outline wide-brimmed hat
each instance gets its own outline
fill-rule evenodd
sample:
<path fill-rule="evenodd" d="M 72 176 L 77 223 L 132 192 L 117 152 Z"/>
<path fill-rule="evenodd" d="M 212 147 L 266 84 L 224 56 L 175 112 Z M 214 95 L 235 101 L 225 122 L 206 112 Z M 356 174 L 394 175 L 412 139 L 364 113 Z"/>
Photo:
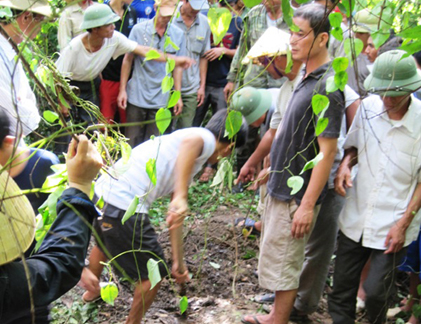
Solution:
<path fill-rule="evenodd" d="M 189 0 L 189 2 L 191 6 L 194 10 L 204 10 L 209 9 L 209 5 L 207 0 Z"/>
<path fill-rule="evenodd" d="M 34 239 L 35 229 L 35 214 L 29 201 L 25 195 L 20 195 L 20 190 L 18 186 L 4 169 L 0 175 L 0 191 L 2 194 L 0 198 L 0 265 L 10 262 L 17 258 L 28 249 Z"/>
<path fill-rule="evenodd" d="M 41 0 L 0 0 L 0 7 L 7 7 L 23 11 L 27 11 L 32 12 L 43 15 L 48 17 L 51 16 L 52 12 L 51 8 L 48 2 L 49 1 Z"/>
<path fill-rule="evenodd" d="M 177 0 L 155 0 L 155 4 L 156 4 L 161 16 L 172 16 L 176 10 L 177 8 Z"/>
<path fill-rule="evenodd" d="M 357 12 L 354 17 L 354 23 L 352 29 L 355 33 L 370 33 L 370 34 L 374 32 L 378 29 L 378 26 L 380 18 L 377 16 L 371 13 L 371 11 L 367 9 L 363 9 L 363 10 Z"/>
<path fill-rule="evenodd" d="M 257 63 L 259 57 L 267 56 L 272 57 L 278 55 L 285 55 L 289 49 L 290 45 L 290 34 L 286 32 L 275 27 L 269 27 L 251 48 L 242 61 L 242 64 L 248 64 L 251 60 L 255 63 Z"/>
<path fill-rule="evenodd" d="M 83 30 L 99 27 L 113 23 L 117 22 L 121 18 L 115 14 L 109 6 L 104 4 L 96 4 L 89 7 L 85 10 L 82 23 L 80 27 Z"/>
<path fill-rule="evenodd" d="M 417 68 L 415 60 L 412 56 L 403 58 L 401 57 L 407 53 L 401 50 L 391 50 L 380 55 L 375 62 L 372 71 L 365 81 L 364 86 L 368 92 L 375 93 L 385 96 L 399 96 L 411 93 L 421 87 L 421 72 Z"/>
<path fill-rule="evenodd" d="M 232 103 L 231 108 L 242 113 L 242 114 L 246 120 L 248 125 L 252 124 L 262 116 L 270 109 L 272 102 L 272 95 L 268 90 L 264 89 L 256 89 L 252 87 L 245 87 L 235 92 L 232 98 Z"/>

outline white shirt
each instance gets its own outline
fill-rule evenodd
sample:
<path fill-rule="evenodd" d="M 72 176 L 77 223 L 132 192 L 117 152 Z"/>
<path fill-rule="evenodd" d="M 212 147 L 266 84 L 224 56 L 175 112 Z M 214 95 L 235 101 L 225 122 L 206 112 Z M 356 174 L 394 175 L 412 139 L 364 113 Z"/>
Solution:
<path fill-rule="evenodd" d="M 0 107 L 8 114 L 10 122 L 10 132 L 12 136 L 27 135 L 37 128 L 40 121 L 40 117 L 36 102 L 35 96 L 30 86 L 20 61 L 17 64 L 15 69 L 16 62 L 15 60 L 16 54 L 12 47 L 4 37 L 0 34 Z M 12 94 L 12 83 L 15 88 Z M 18 115 L 20 120 L 18 126 Z"/>
<path fill-rule="evenodd" d="M 58 27 L 58 40 L 59 48 L 62 50 L 68 45 L 73 38 L 84 32 L 80 27 L 83 21 L 84 10 L 82 8 L 78 3 L 74 4 L 69 6 L 64 9 L 60 16 Z"/>
<path fill-rule="evenodd" d="M 109 62 L 111 58 L 115 59 L 121 55 L 126 53 L 133 52 L 137 46 L 136 42 L 130 40 L 122 34 L 114 30 L 113 36 L 110 38 L 105 38 L 104 43 L 100 50 L 93 53 L 87 51 L 82 42 L 82 38 L 86 33 L 80 35 L 74 38 L 62 52 L 60 57 L 56 63 L 57 69 L 66 76 L 76 81 L 90 81 L 96 78 L 103 70 Z"/>
<path fill-rule="evenodd" d="M 134 148 L 130 157 L 128 170 L 116 180 L 113 179 L 107 175 L 103 175 L 95 184 L 95 193 L 98 197 L 102 196 L 105 202 L 123 210 L 127 210 L 135 195 L 141 196 L 137 211 L 143 213 L 147 213 L 149 208 L 153 201 L 160 197 L 167 195 L 173 192 L 175 180 L 175 167 L 180 145 L 185 137 L 194 134 L 203 137 L 204 145 L 201 154 L 196 160 L 191 173 L 191 180 L 200 170 L 214 152 L 216 147 L 216 140 L 214 135 L 208 130 L 204 128 L 188 128 L 176 131 L 171 134 L 158 137 L 143 143 Z M 146 172 L 146 164 L 149 160 L 156 158 L 156 171 L 157 177 L 156 186 L 153 186 Z M 119 160 L 116 164 L 117 169 L 122 166 L 123 161 Z"/>
<path fill-rule="evenodd" d="M 371 96 L 363 100 L 346 139 L 345 148 L 354 147 L 358 149 L 358 172 L 353 182 L 353 186 L 347 190 L 345 206 L 340 215 L 339 222 L 341 231 L 349 238 L 356 242 L 362 238 L 362 246 L 385 251 L 385 239 L 390 229 L 403 215 L 410 201 L 416 186 L 421 180 L 420 170 L 421 166 L 421 102 L 412 96 L 409 109 L 402 120 L 391 122 L 383 108 L 383 103 L 379 96 Z M 421 221 L 419 212 L 407 230 L 404 247 L 408 245 L 417 238 Z"/>

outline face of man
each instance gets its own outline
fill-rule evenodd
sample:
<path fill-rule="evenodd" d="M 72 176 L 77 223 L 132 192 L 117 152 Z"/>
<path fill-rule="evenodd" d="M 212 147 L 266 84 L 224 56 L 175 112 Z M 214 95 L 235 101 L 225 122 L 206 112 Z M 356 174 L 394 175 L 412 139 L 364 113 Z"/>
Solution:
<path fill-rule="evenodd" d="M 392 97 L 387 97 L 385 96 L 381 97 L 385 110 L 389 112 L 397 112 L 403 109 L 407 108 L 408 105 L 410 100 L 410 96 L 408 95 L 404 95 L 400 96 Z"/>
<path fill-rule="evenodd" d="M 301 17 L 292 18 L 294 23 L 300 30 L 296 32 L 291 30 L 291 36 L 290 40 L 292 59 L 306 63 L 308 59 L 317 55 L 318 55 L 321 50 L 326 47 L 326 41 L 328 40 L 323 39 L 328 37 L 327 33 L 320 33 L 315 39 L 314 34 L 309 22 Z"/>
<path fill-rule="evenodd" d="M 23 34 L 31 39 L 34 39 L 37 35 L 41 29 L 43 21 L 47 18 L 43 15 L 31 12 L 25 12 L 17 18 L 17 22 Z"/>
<path fill-rule="evenodd" d="M 281 1 L 279 0 L 266 0 L 264 4 L 265 7 L 268 12 L 274 12 L 278 10 L 281 6 Z"/>
<path fill-rule="evenodd" d="M 279 79 L 285 76 L 285 71 L 287 64 L 287 56 L 285 55 L 279 55 L 274 58 L 268 57 L 260 57 L 258 61 L 262 64 L 260 65 L 267 67 L 267 70 L 273 79 Z"/>
<path fill-rule="evenodd" d="M 113 35 L 115 28 L 115 26 L 113 22 L 112 24 L 108 24 L 97 28 L 97 35 L 102 38 L 111 38 Z"/>
<path fill-rule="evenodd" d="M 368 58 L 371 63 L 374 63 L 375 59 L 376 59 L 378 54 L 378 50 L 375 47 L 371 36 L 368 38 L 367 45 L 365 52 Z"/>
<path fill-rule="evenodd" d="M 360 39 L 363 43 L 363 49 L 362 51 L 364 52 L 367 46 L 369 37 L 371 36 L 369 35 L 371 34 L 367 33 L 356 32 L 355 35 L 356 38 Z"/>

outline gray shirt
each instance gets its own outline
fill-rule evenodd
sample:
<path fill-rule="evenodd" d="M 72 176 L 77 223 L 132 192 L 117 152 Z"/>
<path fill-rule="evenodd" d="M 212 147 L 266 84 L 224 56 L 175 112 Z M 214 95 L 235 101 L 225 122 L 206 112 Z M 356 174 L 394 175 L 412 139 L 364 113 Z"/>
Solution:
<path fill-rule="evenodd" d="M 166 75 L 166 64 L 162 62 L 158 62 L 153 60 L 145 61 L 143 57 L 136 55 L 134 58 L 134 68 L 132 78 L 128 81 L 127 90 L 128 102 L 134 105 L 142 108 L 157 109 L 168 106 L 167 105 L 170 92 L 163 94 L 161 88 L 162 81 Z M 154 26 L 155 20 L 151 19 L 139 23 L 134 26 L 130 34 L 129 39 L 135 41 L 139 44 L 153 47 L 160 51 L 179 56 L 185 55 L 185 39 L 182 31 L 174 24 L 169 24 L 166 31 L 166 35 L 162 37 L 158 35 Z M 170 45 L 164 48 L 166 37 L 168 37 L 180 48 L 177 50 Z"/>
<path fill-rule="evenodd" d="M 200 59 L 206 51 L 210 49 L 210 37 L 211 33 L 207 18 L 204 14 L 199 13 L 190 28 L 187 28 L 180 13 L 177 19 L 175 19 L 174 24 L 180 28 L 184 32 L 183 36 L 186 42 L 186 48 L 187 56 L 194 59 L 197 63 L 192 65 L 189 69 L 183 71 L 182 86 L 181 94 L 191 94 L 197 92 L 200 86 L 200 78 L 199 63 Z M 179 9 L 180 12 L 181 7 Z"/>

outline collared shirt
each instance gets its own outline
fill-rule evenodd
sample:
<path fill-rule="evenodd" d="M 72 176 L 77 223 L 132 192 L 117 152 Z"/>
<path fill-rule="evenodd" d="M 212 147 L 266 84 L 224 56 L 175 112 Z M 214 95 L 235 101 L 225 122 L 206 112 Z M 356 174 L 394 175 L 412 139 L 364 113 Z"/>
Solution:
<path fill-rule="evenodd" d="M 271 169 L 276 172 L 271 173 L 268 184 L 268 193 L 273 197 L 279 200 L 288 202 L 294 199 L 299 205 L 310 181 L 312 170 L 308 170 L 300 175 L 303 179 L 304 183 L 302 187 L 295 195 L 291 195 L 291 189 L 287 184 L 288 180 L 292 175 L 298 176 L 306 163 L 317 156 L 319 149 L 317 138 L 315 132 L 315 127 L 318 117 L 313 112 L 311 103 L 313 95 L 318 94 L 326 95 L 326 80 L 333 72 L 330 63 L 326 63 L 311 73 L 297 85 L 290 100 L 284 117 L 278 129 L 270 151 L 271 165 Z M 344 94 L 340 91 L 336 91 L 327 95 L 329 99 L 330 103 L 323 117 L 328 119 L 328 123 L 326 129 L 318 136 L 330 138 L 338 138 L 340 133 L 341 123 L 344 111 Z M 316 203 L 321 203 L 324 197 L 326 190 L 324 190 Z"/>
<path fill-rule="evenodd" d="M 59 21 L 58 32 L 58 41 L 60 50 L 63 50 L 70 42 L 74 38 L 84 32 L 80 27 L 83 21 L 84 10 L 82 9 L 80 5 L 76 3 L 72 5 L 65 8 L 65 9 L 61 14 Z"/>
<path fill-rule="evenodd" d="M 363 100 L 353 122 L 345 143 L 345 148 L 354 147 L 358 149 L 358 172 L 353 182 L 353 186 L 347 190 L 345 206 L 340 215 L 339 222 L 341 231 L 348 237 L 358 243 L 362 236 L 362 246 L 385 251 L 385 239 L 390 229 L 404 214 L 411 199 L 416 186 L 421 182 L 421 122 L 421 102 L 412 95 L 410 107 L 402 120 L 396 121 L 390 120 L 383 107 L 383 102 L 379 96 L 371 96 Z M 408 245 L 417 238 L 420 226 L 420 213 L 418 213 L 407 230 L 404 247 Z"/>
<path fill-rule="evenodd" d="M 189 28 L 186 26 L 181 15 L 181 7 L 178 8 L 178 16 L 175 20 L 175 25 L 179 27 L 184 32 L 184 36 L 186 43 L 186 52 L 188 56 L 196 61 L 190 68 L 183 71 L 182 84 L 182 94 L 186 95 L 189 94 L 196 93 L 200 86 L 200 78 L 199 61 L 206 51 L 210 49 L 210 37 L 211 33 L 207 17 L 200 13 L 197 14 L 195 20 Z"/>
<path fill-rule="evenodd" d="M 266 9 L 264 5 L 258 5 L 250 10 L 244 19 L 243 24 L 244 26 L 242 32 L 238 49 L 233 59 L 227 79 L 230 82 L 235 82 L 243 78 L 244 78 L 243 82 L 252 87 L 259 88 L 280 88 L 286 78 L 284 78 L 277 80 L 273 79 L 267 71 L 263 72 L 264 67 L 255 64 L 251 64 L 247 66 L 242 65 L 241 61 L 246 54 L 255 43 L 269 27 L 267 22 L 268 16 Z M 289 33 L 289 28 L 283 19 L 283 17 L 276 20 L 276 27 Z"/>
<path fill-rule="evenodd" d="M 16 70 L 14 71 L 16 63 L 15 59 L 16 53 L 6 39 L 0 34 L 0 107 L 8 114 L 10 122 L 10 135 L 14 136 L 27 135 L 37 128 L 41 118 L 37 106 L 35 96 L 31 88 L 20 61 L 17 63 Z"/>
<path fill-rule="evenodd" d="M 151 61 L 145 61 L 143 57 L 135 56 L 134 61 L 134 68 L 132 78 L 128 81 L 127 89 L 128 101 L 133 105 L 144 108 L 158 109 L 162 107 L 166 107 L 170 92 L 162 93 L 161 85 L 163 78 L 167 75 L 166 70 L 166 64 L 162 62 Z M 154 24 L 155 19 L 150 20 L 143 21 L 134 26 L 130 34 L 129 39 L 134 41 L 141 45 L 150 46 L 166 53 L 180 56 L 185 55 L 185 41 L 183 33 L 175 24 L 169 24 L 167 28 L 167 36 L 180 48 L 177 50 L 170 45 L 164 48 L 166 37 L 160 37 L 156 31 Z M 187 72 L 183 71 L 183 74 Z"/>

